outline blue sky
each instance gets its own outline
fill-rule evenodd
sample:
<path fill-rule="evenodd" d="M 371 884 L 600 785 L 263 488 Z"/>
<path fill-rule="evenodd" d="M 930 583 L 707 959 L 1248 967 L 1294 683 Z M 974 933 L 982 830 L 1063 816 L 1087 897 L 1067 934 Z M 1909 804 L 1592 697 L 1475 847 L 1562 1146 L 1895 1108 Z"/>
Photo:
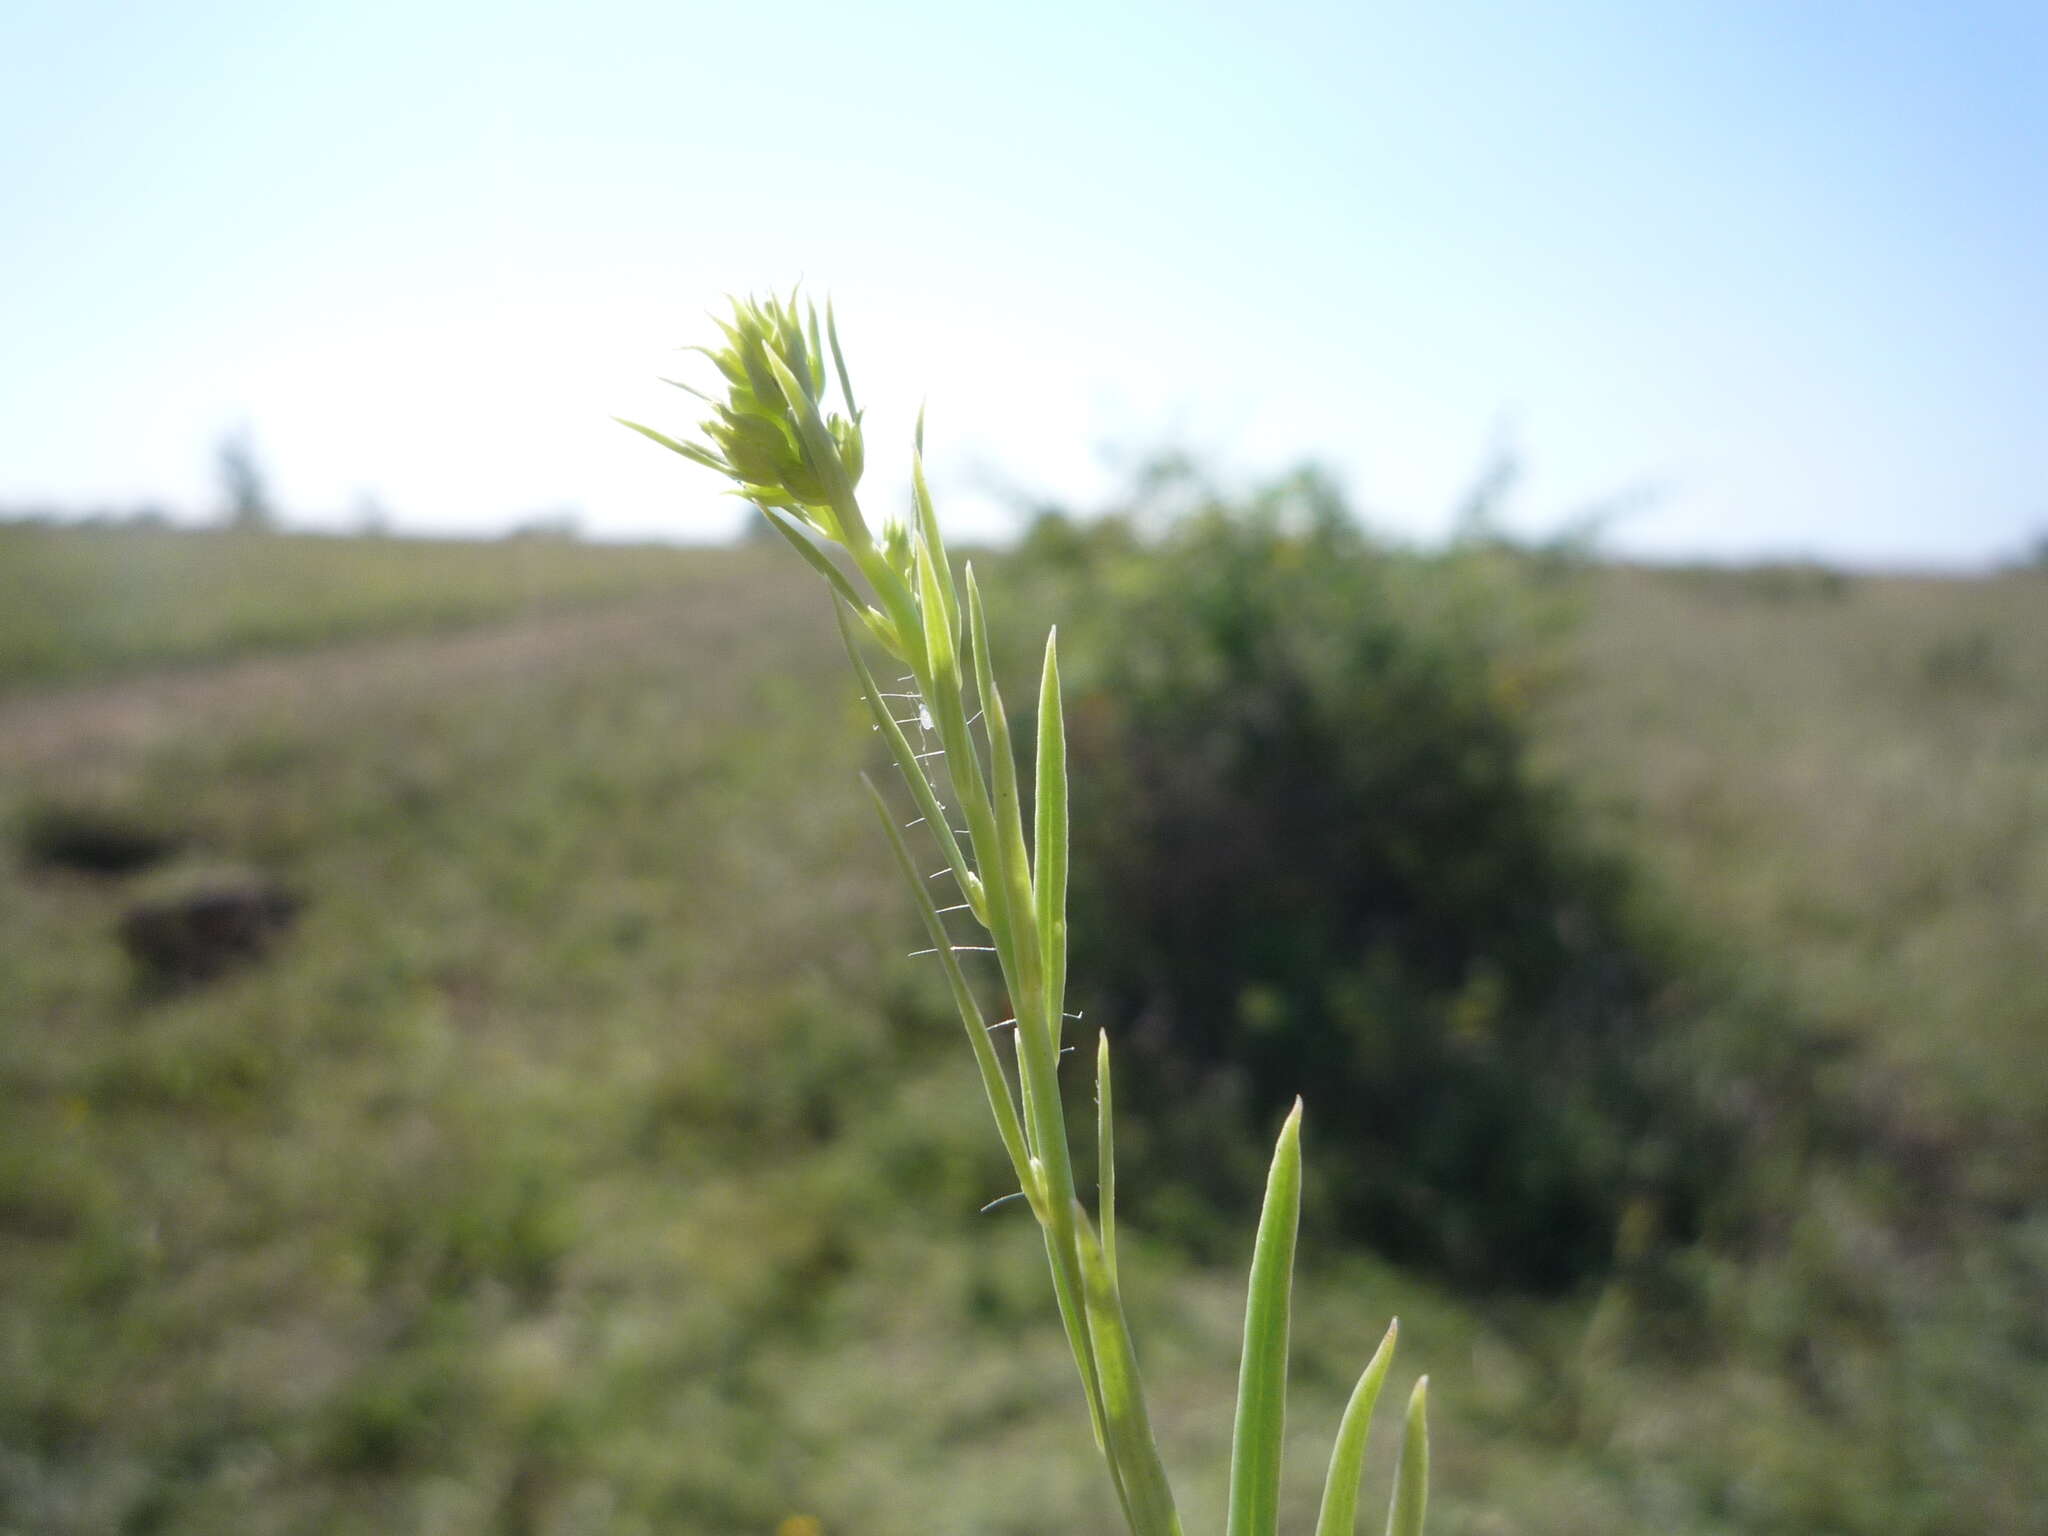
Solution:
<path fill-rule="evenodd" d="M 1513 441 L 1527 470 L 1513 520 L 1538 530 L 1621 496 L 1612 545 L 1654 555 L 1812 553 L 1861 563 L 1970 566 L 2017 549 L 2048 525 L 2048 7 L 1986 4 L 901 6 L 56 4 L 11 0 L 0 35 L 0 502 L 161 502 L 196 518 L 212 509 L 215 441 L 246 424 L 295 523 L 345 527 L 372 496 L 405 528 L 485 532 L 563 506 L 609 535 L 721 536 L 737 514 L 695 471 L 610 424 L 612 412 L 686 423 L 685 398 L 654 384 L 723 292 L 803 281 L 835 296 L 869 415 L 873 494 L 888 505 L 918 400 L 930 400 L 933 468 L 957 521 L 1002 528 L 1001 486 L 1086 502 L 1116 484 L 1116 463 L 1171 442 L 1243 476 L 1315 456 L 1338 470 L 1379 524 L 1416 537 L 1436 533 L 1493 444 Z"/>

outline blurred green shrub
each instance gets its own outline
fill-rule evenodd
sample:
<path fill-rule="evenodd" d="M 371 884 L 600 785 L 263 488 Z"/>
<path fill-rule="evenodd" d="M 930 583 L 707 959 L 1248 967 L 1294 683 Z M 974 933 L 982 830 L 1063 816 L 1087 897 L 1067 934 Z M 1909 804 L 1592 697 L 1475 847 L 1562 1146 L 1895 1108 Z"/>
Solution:
<path fill-rule="evenodd" d="M 1612 1264 L 1620 1238 L 1685 1236 L 1724 1158 L 1723 1139 L 1669 1050 L 1678 962 L 1638 917 L 1628 868 L 1586 836 L 1572 799 L 1533 769 L 1526 715 L 1553 677 L 1573 599 L 1556 560 L 1524 560 L 1496 541 L 1432 556 L 1394 551 L 1365 535 L 1330 482 L 1310 471 L 1236 502 L 1204 493 L 1183 469 L 1153 474 L 1132 506 L 1090 524 L 1045 514 L 1019 549 L 1010 576 L 1045 588 L 1011 610 L 1061 613 L 1075 782 L 1073 930 L 1075 1000 L 1148 1060 L 1131 1072 L 1133 1191 L 1164 1186 L 1150 1219 L 1199 1240 L 1211 1209 L 1242 1200 L 1261 1170 L 1257 1132 L 1299 1091 L 1315 1103 L 1326 1212 L 1395 1258 L 1432 1264 L 1472 1283 L 1555 1289 Z"/>

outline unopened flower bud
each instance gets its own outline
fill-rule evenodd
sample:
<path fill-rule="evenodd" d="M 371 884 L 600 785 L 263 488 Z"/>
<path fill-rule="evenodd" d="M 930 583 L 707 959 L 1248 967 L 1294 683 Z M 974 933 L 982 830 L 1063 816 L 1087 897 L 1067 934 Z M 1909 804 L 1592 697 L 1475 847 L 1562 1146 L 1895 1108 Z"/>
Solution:
<path fill-rule="evenodd" d="M 790 510 L 829 537 L 839 538 L 839 522 L 833 507 L 835 485 L 850 489 L 861 477 L 865 459 L 858 412 L 824 418 L 820 408 L 828 386 L 814 307 L 771 297 L 765 300 L 734 300 L 732 318 L 718 322 L 728 344 L 722 349 L 701 348 L 717 368 L 726 386 L 725 399 L 714 401 L 715 415 L 699 425 L 711 448 L 705 460 L 737 482 L 743 494 L 764 504 Z"/>

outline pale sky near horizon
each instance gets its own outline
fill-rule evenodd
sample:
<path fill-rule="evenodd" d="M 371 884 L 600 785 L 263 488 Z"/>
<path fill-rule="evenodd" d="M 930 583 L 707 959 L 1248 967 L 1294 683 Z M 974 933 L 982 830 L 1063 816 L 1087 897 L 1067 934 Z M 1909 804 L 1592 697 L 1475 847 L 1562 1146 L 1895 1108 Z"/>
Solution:
<path fill-rule="evenodd" d="M 956 524 L 996 533 L 1009 517 L 993 487 L 1088 505 L 1114 488 L 1118 463 L 1170 442 L 1244 476 L 1315 457 L 1336 469 L 1377 525 L 1410 537 L 1435 534 L 1494 443 L 1511 437 L 1528 470 L 1514 520 L 1537 531 L 1620 496 L 1611 547 L 1658 556 L 1814 555 L 1862 564 L 1971 567 L 2017 551 L 2048 525 L 2048 7 L 2037 4 L 1655 4 L 867 5 L 113 4 L 9 0 L 0 25 L 0 505 L 158 502 L 195 519 L 215 509 L 214 445 L 246 425 L 293 525 L 345 528 L 372 497 L 405 529 L 486 533 L 565 507 L 606 536 L 723 537 L 739 515 L 704 474 L 613 426 L 613 412 L 686 428 L 692 401 L 655 383 L 724 292 L 795 282 L 834 295 L 869 419 L 873 499 L 891 505 L 918 401 L 930 401 L 933 473 Z"/>

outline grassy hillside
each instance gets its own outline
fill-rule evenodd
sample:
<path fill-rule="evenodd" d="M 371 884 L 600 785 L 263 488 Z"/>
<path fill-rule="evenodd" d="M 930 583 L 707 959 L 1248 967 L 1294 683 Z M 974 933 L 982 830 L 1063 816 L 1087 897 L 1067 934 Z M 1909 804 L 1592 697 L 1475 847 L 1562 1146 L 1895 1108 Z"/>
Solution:
<path fill-rule="evenodd" d="M 286 540 L 331 598 L 324 629 L 208 629 L 232 544 L 207 537 L 164 558 L 92 546 L 144 589 L 121 615 L 95 598 L 49 610 L 96 668 L 351 633 L 350 646 L 0 701 L 0 976 L 6 995 L 0 1066 L 0 1531 L 767 1533 L 804 1514 L 832 1533 L 1114 1531 L 1026 1218 L 977 1208 L 1004 1191 L 1002 1164 L 935 977 L 902 954 L 916 943 L 853 780 L 868 741 L 813 580 L 779 552 L 550 551 L 507 599 L 503 546 L 444 547 L 397 599 L 340 574 L 386 546 Z M 1434 1374 L 1442 1533 L 2040 1531 L 2048 1460 L 2048 1229 L 2036 1193 L 2048 1088 L 2026 1060 L 2044 1019 L 2035 950 L 2048 884 L 2048 672 L 2038 584 L 1859 582 L 1831 596 L 1760 594 L 1736 581 L 1615 572 L 1592 584 L 1580 668 L 1548 737 L 1556 761 L 1616 800 L 1615 824 L 1738 961 L 1831 1026 L 1853 1138 L 1783 1177 L 1784 1221 L 1746 1251 L 1705 1254 L 1552 1303 L 1461 1297 L 1305 1232 L 1292 1466 L 1320 1463 L 1345 1390 L 1389 1311 Z M 1217 1528 L 1242 1280 L 1142 1244 L 1125 1257 L 1166 1455 L 1190 1482 L 1189 1529 Z M 139 977 L 116 937 L 125 905 L 218 867 L 266 872 L 305 900 L 299 923 L 261 963 L 199 988 Z M 136 874 L 92 874 L 37 857 L 58 814 L 153 829 L 175 853 Z M 380 637 L 429 615 L 504 613 L 505 603 L 550 609 L 466 632 Z M 1944 1220 L 1895 1180 L 1922 1166 L 1954 1180 Z M 1307 1474 L 1289 1484 L 1296 1528 L 1310 1518 Z M 643 596 L 560 609 L 557 597 Z"/>

